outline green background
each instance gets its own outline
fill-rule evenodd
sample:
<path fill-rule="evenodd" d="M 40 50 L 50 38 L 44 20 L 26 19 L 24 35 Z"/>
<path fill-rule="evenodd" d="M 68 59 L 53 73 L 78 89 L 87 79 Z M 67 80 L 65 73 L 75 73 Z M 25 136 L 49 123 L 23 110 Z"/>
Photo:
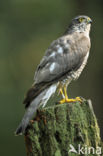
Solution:
<path fill-rule="evenodd" d="M 92 99 L 94 110 L 96 114 L 99 124 L 101 128 L 101 135 L 103 138 L 103 107 L 102 103 L 103 89 L 103 41 L 102 37 L 103 35 L 103 0 L 0 0 L 0 72 L 0 117 L 0 156 L 19 156 L 25 156 L 25 149 L 24 140 L 23 136 L 17 137 L 14 136 L 14 132 L 22 117 L 24 112 L 24 107 L 22 103 L 24 96 L 28 88 L 32 85 L 33 81 L 34 72 L 42 57 L 45 51 L 51 42 L 63 34 L 69 23 L 72 18 L 77 15 L 84 14 L 89 16 L 92 18 L 93 22 L 91 34 L 92 44 L 90 55 L 88 62 L 88 64 L 82 74 L 78 81 L 74 82 L 69 86 L 68 91 L 70 97 L 81 96 Z"/>

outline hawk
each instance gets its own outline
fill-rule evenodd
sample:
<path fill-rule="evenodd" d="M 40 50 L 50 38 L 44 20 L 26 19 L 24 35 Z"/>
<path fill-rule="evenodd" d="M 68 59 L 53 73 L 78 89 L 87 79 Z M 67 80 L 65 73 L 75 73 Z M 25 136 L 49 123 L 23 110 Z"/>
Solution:
<path fill-rule="evenodd" d="M 85 66 L 86 65 L 89 54 L 90 48 L 90 39 L 89 34 L 92 21 L 88 16 L 81 15 L 74 18 L 69 26 L 63 36 L 52 42 L 48 49 L 47 49 L 45 54 L 37 68 L 35 74 L 34 79 L 34 83 L 27 93 L 26 98 L 25 96 L 24 102 L 26 110 L 23 118 L 15 133 L 17 135 L 25 133 L 25 132 L 30 120 L 33 118 L 34 114 L 39 107 L 42 106 L 44 107 L 51 96 L 58 90 L 58 92 L 62 95 L 62 99 L 58 102 L 61 104 L 63 103 L 70 102 L 81 101 L 80 97 L 76 97 L 75 99 L 69 99 L 67 93 L 67 88 L 70 83 L 72 80 L 76 80 L 80 75 Z"/>

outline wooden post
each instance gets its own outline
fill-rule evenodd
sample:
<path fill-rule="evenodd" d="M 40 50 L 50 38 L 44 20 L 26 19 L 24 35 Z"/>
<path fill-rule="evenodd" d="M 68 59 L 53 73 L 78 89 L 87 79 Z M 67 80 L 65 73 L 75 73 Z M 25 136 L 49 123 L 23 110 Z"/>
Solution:
<path fill-rule="evenodd" d="M 85 154 L 81 153 L 79 154 L 85 156 L 89 155 L 88 152 L 92 154 L 89 156 L 100 155 L 100 148 L 102 145 L 100 137 L 100 132 L 95 115 L 93 110 L 92 105 L 90 100 L 86 101 L 87 100 L 83 100 L 82 104 L 81 102 L 71 103 L 61 104 L 50 107 L 44 108 L 39 112 L 39 116 L 38 120 L 33 123 L 31 123 L 26 135 L 25 136 L 25 140 L 27 152 L 27 156 L 77 156 L 79 151 L 78 147 L 79 148 L 83 147 L 82 151 Z M 71 148 L 74 147 L 76 151 L 74 152 L 70 152 Z M 93 147 L 90 149 L 88 148 Z"/>

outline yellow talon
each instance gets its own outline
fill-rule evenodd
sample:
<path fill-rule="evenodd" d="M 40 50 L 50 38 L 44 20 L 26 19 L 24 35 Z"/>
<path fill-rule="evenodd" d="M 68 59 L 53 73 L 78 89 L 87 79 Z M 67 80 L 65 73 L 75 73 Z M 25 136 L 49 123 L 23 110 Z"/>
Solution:
<path fill-rule="evenodd" d="M 82 102 L 82 99 L 80 97 L 76 97 L 76 99 L 74 100 L 81 102 Z"/>
<path fill-rule="evenodd" d="M 68 103 L 75 102 L 75 99 L 62 99 L 62 100 L 58 102 L 61 104 Z"/>
<path fill-rule="evenodd" d="M 79 98 L 81 97 L 77 97 L 74 99 L 63 99 L 60 101 L 58 102 L 61 104 L 74 102 L 78 102 L 77 101 L 81 102 L 83 101 Z"/>
<path fill-rule="evenodd" d="M 63 99 L 57 103 L 61 104 L 64 104 L 65 103 L 65 99 Z"/>
<path fill-rule="evenodd" d="M 65 86 L 64 85 L 63 90 L 60 86 L 59 92 L 62 96 L 64 98 L 57 103 L 61 104 L 74 102 L 78 102 L 76 101 L 82 102 L 81 98 L 79 97 L 74 98 L 76 99 L 69 99 L 67 93 L 67 87 Z M 64 92 L 63 93 L 63 91 L 64 91 Z"/>

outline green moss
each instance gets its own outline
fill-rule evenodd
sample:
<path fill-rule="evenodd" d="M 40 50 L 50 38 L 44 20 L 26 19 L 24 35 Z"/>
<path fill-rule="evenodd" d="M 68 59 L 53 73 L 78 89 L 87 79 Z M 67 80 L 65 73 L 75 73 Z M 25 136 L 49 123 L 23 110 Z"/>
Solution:
<path fill-rule="evenodd" d="M 28 136 L 27 136 L 31 141 L 31 149 L 32 149 L 29 156 L 32 154 L 34 156 L 73 156 L 73 155 L 77 156 L 73 153 L 69 153 L 70 144 L 72 144 L 76 149 L 78 148 L 78 144 L 90 146 L 96 147 L 101 145 L 100 133 L 96 118 L 92 109 L 92 108 L 88 102 L 89 101 L 83 100 L 82 104 L 78 102 L 76 103 L 75 103 L 56 105 L 52 107 L 45 108 L 39 113 L 40 121 L 35 121 L 31 126 L 31 127 L 28 132 Z"/>
<path fill-rule="evenodd" d="M 54 155 L 55 156 L 61 156 L 60 150 L 57 150 Z"/>

